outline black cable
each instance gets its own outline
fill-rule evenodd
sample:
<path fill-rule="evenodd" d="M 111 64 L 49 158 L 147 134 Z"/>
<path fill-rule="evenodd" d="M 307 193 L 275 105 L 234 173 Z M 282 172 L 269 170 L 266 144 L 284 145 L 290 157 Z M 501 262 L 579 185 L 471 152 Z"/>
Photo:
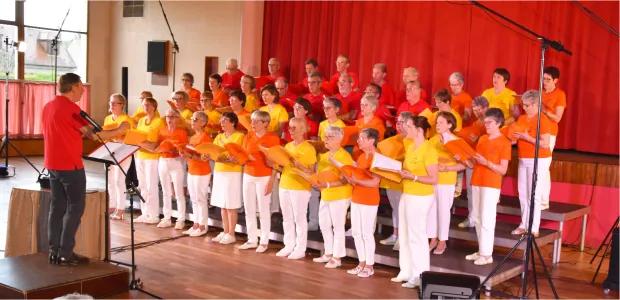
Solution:
<path fill-rule="evenodd" d="M 614 28 L 593 11 L 586 7 L 580 2 L 576 0 L 573 0 L 572 3 L 578 7 L 594 20 L 598 24 L 616 37 L 620 37 L 620 33 Z"/>
<path fill-rule="evenodd" d="M 160 244 L 166 242 L 171 241 L 185 237 L 188 237 L 188 235 L 180 235 L 182 236 L 177 236 L 159 239 L 157 240 L 149 241 L 138 243 L 134 245 L 135 249 L 138 249 L 148 247 L 154 245 Z M 118 253 L 130 250 L 131 249 L 131 245 L 127 245 L 125 246 L 121 246 L 109 249 L 111 253 Z"/>

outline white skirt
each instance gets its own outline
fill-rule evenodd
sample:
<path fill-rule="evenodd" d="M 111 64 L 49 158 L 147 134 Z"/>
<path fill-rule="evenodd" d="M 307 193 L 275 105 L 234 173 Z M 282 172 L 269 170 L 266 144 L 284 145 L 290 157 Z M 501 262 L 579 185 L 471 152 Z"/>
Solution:
<path fill-rule="evenodd" d="M 210 201 L 211 205 L 221 208 L 228 209 L 237 209 L 242 207 L 242 195 L 241 191 L 242 179 L 242 172 L 221 172 L 215 171 L 213 174 L 212 192 Z"/>

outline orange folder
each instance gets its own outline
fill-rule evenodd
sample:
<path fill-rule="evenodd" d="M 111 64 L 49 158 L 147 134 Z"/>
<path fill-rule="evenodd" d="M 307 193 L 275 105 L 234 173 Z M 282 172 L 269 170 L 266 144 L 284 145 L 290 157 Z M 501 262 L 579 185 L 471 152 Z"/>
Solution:
<path fill-rule="evenodd" d="M 509 139 L 514 142 L 518 139 L 514 137 L 514 133 L 523 133 L 527 132 L 528 129 L 522 126 L 517 123 L 512 123 L 511 125 L 505 126 L 500 129 L 501 133 L 503 134 Z"/>
<path fill-rule="evenodd" d="M 232 112 L 232 110 L 231 106 L 225 106 L 223 107 L 216 107 L 215 110 L 223 114 L 223 113 L 228 112 Z"/>
<path fill-rule="evenodd" d="M 346 175 L 350 177 L 353 177 L 357 179 L 361 179 L 363 180 L 368 179 L 372 179 L 372 175 L 371 174 L 368 170 L 348 165 L 344 166 L 339 169 Z"/>
<path fill-rule="evenodd" d="M 251 124 L 251 115 L 249 114 L 245 114 L 247 115 L 238 116 L 239 124 L 243 126 L 246 130 L 250 130 L 252 129 Z"/>
<path fill-rule="evenodd" d="M 300 176 L 307 181 L 314 185 L 318 185 L 323 184 L 327 182 L 334 182 L 340 180 L 340 173 L 337 169 L 329 168 L 323 171 L 316 173 L 310 174 L 303 171 L 297 168 L 293 168 L 292 171 L 296 174 Z"/>
<path fill-rule="evenodd" d="M 271 161 L 280 166 L 285 167 L 292 165 L 292 158 L 288 152 L 286 151 L 284 147 L 279 145 L 273 146 L 268 148 L 260 146 L 259 149 L 264 153 L 266 158 Z"/>
<path fill-rule="evenodd" d="M 127 130 L 123 143 L 126 144 L 134 145 L 138 145 L 143 142 L 147 140 L 147 134 L 137 130 L 135 130 L 129 129 L 131 130 Z"/>
<path fill-rule="evenodd" d="M 343 146 L 353 146 L 357 144 L 357 138 L 360 130 L 358 127 L 354 126 L 345 126 L 343 129 L 344 132 L 343 137 L 341 144 Z"/>
<path fill-rule="evenodd" d="M 119 126 L 119 124 L 113 123 L 109 124 L 107 124 L 102 126 L 102 129 L 105 130 L 110 130 L 117 129 Z"/>
<path fill-rule="evenodd" d="M 405 154 L 405 150 L 403 142 L 403 137 L 399 134 L 382 141 L 377 144 L 377 148 L 378 152 L 384 155 L 393 159 L 400 160 L 404 159 Z"/>
<path fill-rule="evenodd" d="M 329 150 L 325 147 L 325 143 L 323 141 L 317 140 L 308 140 L 308 141 L 315 149 L 318 155 L 319 154 L 324 153 L 328 151 Z"/>
<path fill-rule="evenodd" d="M 249 155 L 241 145 L 234 143 L 229 143 L 224 145 L 224 147 L 230 155 L 236 159 L 239 164 L 246 164 L 249 159 Z"/>
<path fill-rule="evenodd" d="M 456 139 L 446 142 L 444 146 L 446 150 L 455 156 L 458 156 L 460 161 L 464 162 L 472 158 L 476 153 L 474 149 L 463 139 L 459 138 L 460 139 Z"/>
<path fill-rule="evenodd" d="M 211 143 L 204 143 L 206 144 L 201 144 L 191 148 L 188 146 L 186 147 L 192 149 L 198 153 L 207 155 L 211 158 L 214 159 L 218 158 L 221 154 L 225 152 L 226 150 L 225 148 Z"/>

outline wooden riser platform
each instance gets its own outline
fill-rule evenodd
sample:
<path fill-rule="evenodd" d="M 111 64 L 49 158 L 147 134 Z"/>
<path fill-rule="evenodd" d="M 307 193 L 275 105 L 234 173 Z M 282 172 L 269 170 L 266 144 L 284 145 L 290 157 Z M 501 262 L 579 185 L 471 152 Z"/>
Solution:
<path fill-rule="evenodd" d="M 73 267 L 67 266 L 50 265 L 46 254 L 40 253 L 36 254 L 0 259 L 0 298 L 15 299 L 53 298 L 76 292 L 90 295 L 96 298 L 105 297 L 129 291 L 129 273 L 127 269 L 103 262 L 92 262 L 88 264 Z"/>

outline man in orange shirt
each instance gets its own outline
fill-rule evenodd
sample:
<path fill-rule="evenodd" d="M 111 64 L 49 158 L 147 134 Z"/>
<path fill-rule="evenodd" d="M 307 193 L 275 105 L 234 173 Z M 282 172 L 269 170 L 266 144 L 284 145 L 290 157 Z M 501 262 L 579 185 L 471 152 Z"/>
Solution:
<path fill-rule="evenodd" d="M 350 64 L 349 57 L 343 54 L 339 54 L 336 60 L 336 66 L 337 72 L 332 75 L 329 81 L 329 83 L 326 87 L 326 94 L 333 95 L 338 93 L 338 85 L 337 85 L 340 75 L 345 74 L 349 74 L 353 80 L 352 86 L 353 90 L 358 90 L 359 82 L 358 76 L 356 73 L 348 71 Z"/>
<path fill-rule="evenodd" d="M 259 76 L 256 80 L 256 89 L 260 91 L 262 87 L 268 84 L 274 84 L 275 80 L 279 77 L 282 76 L 280 70 L 280 63 L 278 59 L 273 57 L 269 59 L 268 64 L 268 73 L 267 75 Z"/>
<path fill-rule="evenodd" d="M 242 71 L 238 69 L 238 64 L 237 59 L 229 58 L 226 63 L 226 67 L 227 71 L 221 75 L 222 79 L 222 88 L 226 91 L 230 91 L 236 89 L 240 89 L 240 81 L 242 76 L 245 75 Z"/>
<path fill-rule="evenodd" d="M 453 72 L 449 77 L 449 84 L 451 95 L 451 107 L 459 113 L 462 117 L 463 125 L 466 126 L 472 123 L 473 119 L 472 110 L 472 97 L 468 93 L 464 91 L 464 76 L 459 72 Z"/>
<path fill-rule="evenodd" d="M 302 97 L 310 102 L 312 109 L 311 117 L 314 121 L 319 122 L 324 119 L 323 102 L 325 95 L 321 90 L 320 86 L 322 81 L 320 73 L 316 72 L 310 75 L 308 79 L 309 89 L 311 91 Z"/>
<path fill-rule="evenodd" d="M 289 91 L 289 85 L 287 79 L 284 77 L 278 77 L 275 82 L 275 86 L 279 96 L 279 103 L 286 109 L 290 116 L 294 115 L 293 114 L 293 106 L 297 97 L 297 96 Z"/>
<path fill-rule="evenodd" d="M 198 90 L 192 87 L 194 82 L 194 76 L 190 73 L 183 73 L 181 77 L 183 89 L 189 96 L 189 99 L 187 103 L 188 108 L 193 112 L 199 110 L 201 92 Z"/>
<path fill-rule="evenodd" d="M 552 66 L 544 67 L 543 76 L 543 89 L 544 89 L 542 101 L 543 101 L 543 114 L 547 116 L 552 122 L 552 131 L 550 136 L 549 147 L 552 152 L 554 148 L 559 129 L 559 122 L 561 121 L 567 103 L 565 92 L 557 87 L 560 74 L 559 68 Z M 551 182 L 544 184 L 544 188 L 542 191 L 542 205 L 543 209 L 548 208 Z"/>
<path fill-rule="evenodd" d="M 385 63 L 377 63 L 373 66 L 372 73 L 372 83 L 374 83 L 381 87 L 381 96 L 379 102 L 388 107 L 388 108 L 392 107 L 397 108 L 394 92 L 390 84 L 388 84 L 385 78 L 387 74 L 387 67 Z"/>
<path fill-rule="evenodd" d="M 221 85 L 222 81 L 222 77 L 219 74 L 215 73 L 209 76 L 209 87 L 213 94 L 213 100 L 212 104 L 216 107 L 224 107 L 229 105 L 228 94 L 223 90 Z"/>

